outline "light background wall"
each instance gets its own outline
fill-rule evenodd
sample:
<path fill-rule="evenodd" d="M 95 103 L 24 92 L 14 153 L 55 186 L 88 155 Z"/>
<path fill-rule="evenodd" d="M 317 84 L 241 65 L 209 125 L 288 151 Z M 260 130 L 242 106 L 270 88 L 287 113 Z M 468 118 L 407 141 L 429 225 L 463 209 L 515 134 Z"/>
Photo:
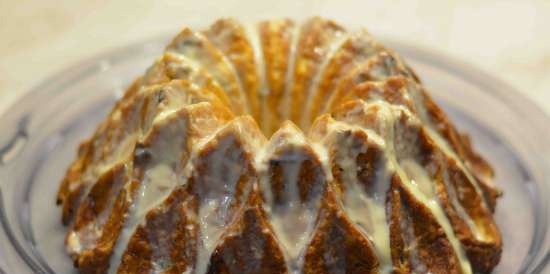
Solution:
<path fill-rule="evenodd" d="M 237 1 L 233 0 L 216 2 L 203 0 L 187 1 L 154 1 L 132 0 L 113 1 L 93 0 L 0 0 L 0 113 L 31 87 L 52 74 L 83 59 L 115 47 L 138 41 L 160 34 L 174 34 L 182 24 L 202 26 L 218 17 L 229 16 L 250 20 L 264 18 L 285 16 L 299 18 L 315 15 L 327 16 L 346 24 L 367 26 L 373 33 L 414 43 L 443 52 L 480 67 L 500 77 L 533 99 L 550 113 L 550 1 L 543 0 L 481 1 L 462 0 L 384 1 L 265 1 L 255 0 Z"/>

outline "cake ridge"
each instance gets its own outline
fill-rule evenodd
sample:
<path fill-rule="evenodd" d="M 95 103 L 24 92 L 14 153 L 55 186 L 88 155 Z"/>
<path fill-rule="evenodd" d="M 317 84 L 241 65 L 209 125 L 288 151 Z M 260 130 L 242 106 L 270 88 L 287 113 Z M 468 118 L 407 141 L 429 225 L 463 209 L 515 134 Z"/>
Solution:
<path fill-rule="evenodd" d="M 382 273 L 388 272 L 391 267 L 390 257 L 389 230 L 386 225 L 385 206 L 385 199 L 389 184 L 385 187 L 382 181 L 386 176 L 385 168 L 374 168 L 379 165 L 376 155 L 371 153 L 386 145 L 384 141 L 374 134 L 362 128 L 354 127 L 328 117 L 325 123 L 329 124 L 328 132 L 320 135 L 324 137 L 322 142 L 331 147 L 333 165 L 337 168 L 334 172 L 335 180 L 334 182 L 342 188 L 340 203 L 342 203 L 341 207 L 364 235 L 369 238 L 379 259 L 379 267 Z M 360 186 L 359 174 L 367 176 L 366 180 L 374 180 L 375 188 L 370 188 L 373 193 L 369 193 L 365 190 L 367 183 L 362 183 L 366 186 Z M 356 162 L 358 158 L 369 159 L 371 170 L 368 166 L 359 168 Z M 313 132 L 319 123 L 319 119 L 312 128 Z M 377 221 L 372 221 L 374 217 Z"/>
<path fill-rule="evenodd" d="M 324 72 L 329 65 L 332 58 L 338 51 L 351 37 L 349 33 L 345 33 L 339 37 L 331 42 L 328 51 L 325 55 L 322 62 L 320 63 L 319 68 L 315 73 L 316 73 L 312 81 L 313 82 L 308 89 L 307 94 L 309 98 L 306 102 L 305 107 L 306 111 L 302 113 L 302 117 L 300 121 L 300 127 L 306 128 L 311 121 L 312 116 L 309 112 L 310 108 L 313 103 L 312 101 L 314 98 L 315 93 L 318 88 Z"/>
<path fill-rule="evenodd" d="M 88 141 L 82 144 L 60 187 L 57 200 L 63 207 L 63 223 L 68 224 L 66 247 L 81 273 L 401 273 L 421 272 L 442 273 L 487 273 L 498 263 L 502 249 L 501 237 L 492 216 L 499 192 L 491 180 L 493 172 L 489 164 L 474 151 L 468 138 L 458 132 L 444 112 L 437 106 L 415 74 L 395 52 L 382 46 L 364 29 L 350 33 L 330 20 L 314 17 L 298 24 L 289 19 L 265 20 L 254 26 L 242 24 L 233 19 L 220 19 L 205 31 L 197 32 L 185 27 L 167 47 L 165 52 L 131 87 Z"/>

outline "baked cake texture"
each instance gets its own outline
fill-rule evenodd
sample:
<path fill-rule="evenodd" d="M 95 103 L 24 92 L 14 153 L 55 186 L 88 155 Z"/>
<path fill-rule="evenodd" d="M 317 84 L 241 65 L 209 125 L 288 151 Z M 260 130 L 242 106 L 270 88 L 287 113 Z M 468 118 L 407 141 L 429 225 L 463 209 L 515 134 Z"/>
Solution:
<path fill-rule="evenodd" d="M 315 17 L 299 24 L 287 19 L 263 21 L 257 24 L 243 24 L 231 19 L 221 19 L 200 33 L 186 27 L 175 37 L 158 60 L 130 86 L 92 136 L 79 147 L 77 158 L 70 166 L 61 184 L 57 199 L 62 208 L 62 223 L 68 226 L 66 247 L 80 273 L 219 273 L 248 274 L 317 273 L 489 273 L 499 261 L 502 249 L 501 237 L 492 216 L 500 192 L 493 182 L 493 171 L 488 163 L 474 151 L 467 136 L 459 133 L 446 115 L 432 100 L 416 75 L 397 54 L 381 45 L 364 29 L 349 32 L 331 20 Z"/>

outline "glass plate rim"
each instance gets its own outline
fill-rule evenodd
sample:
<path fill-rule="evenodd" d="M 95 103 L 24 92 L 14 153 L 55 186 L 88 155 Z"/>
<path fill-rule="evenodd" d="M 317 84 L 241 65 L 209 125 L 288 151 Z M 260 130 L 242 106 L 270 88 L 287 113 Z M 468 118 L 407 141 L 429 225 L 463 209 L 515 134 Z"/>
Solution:
<path fill-rule="evenodd" d="M 5 163 L 3 155 L 12 149 L 13 141 L 20 137 L 28 138 L 25 128 L 32 113 L 32 106 L 39 102 L 38 98 L 55 90 L 63 90 L 64 85 L 77 81 L 85 76 L 102 70 L 106 63 L 111 64 L 122 62 L 137 53 L 164 47 L 164 42 L 168 40 L 169 35 L 157 35 L 142 40 L 106 50 L 81 59 L 73 64 L 50 75 L 38 82 L 8 107 L 0 115 L 0 126 L 11 125 L 16 126 L 15 131 L 11 136 L 0 136 L 0 167 L 18 156 L 13 154 Z M 482 91 L 516 111 L 521 111 L 527 108 L 535 129 L 550 134 L 550 129 L 542 126 L 545 122 L 550 124 L 550 115 L 543 111 L 541 107 L 532 100 L 519 92 L 516 88 L 490 73 L 474 65 L 459 59 L 449 54 L 438 51 L 428 47 L 422 46 L 381 35 L 375 35 L 378 39 L 404 56 L 403 52 L 414 52 L 415 58 L 421 60 L 450 73 L 462 77 L 467 81 L 480 86 Z M 7 219 L 5 212 L 1 180 L 0 183 L 0 221 L 2 229 L 20 258 L 36 273 L 41 273 L 45 271 L 43 263 L 34 261 L 15 238 Z M 531 274 L 542 273 L 550 261 L 550 249 L 546 251 L 534 265 L 530 265 L 536 258 L 531 256 L 520 269 L 520 273 Z M 544 179 L 543 183 L 547 188 L 550 183 L 550 175 L 547 169 L 543 175 Z M 550 162 L 539 156 L 538 162 L 542 162 L 545 167 L 550 168 Z M 546 214 L 549 208 L 545 202 L 542 209 Z M 21 105 L 27 105 L 32 101 L 31 107 L 17 107 Z M 4 274 L 6 270 L 0 267 L 0 274 Z M 548 228 L 548 221 L 544 221 L 545 228 Z M 530 243 L 529 251 L 533 248 L 533 243 Z"/>

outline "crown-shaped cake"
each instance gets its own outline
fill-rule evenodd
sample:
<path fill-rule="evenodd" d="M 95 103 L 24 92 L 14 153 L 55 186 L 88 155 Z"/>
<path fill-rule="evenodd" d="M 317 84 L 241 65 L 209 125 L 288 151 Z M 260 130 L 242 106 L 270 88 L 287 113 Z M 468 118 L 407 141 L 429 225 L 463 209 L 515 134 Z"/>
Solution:
<path fill-rule="evenodd" d="M 66 247 L 80 273 L 127 273 L 262 274 L 304 273 L 308 274 L 373 273 L 488 273 L 498 263 L 502 249 L 501 237 L 492 216 L 499 191 L 493 184 L 493 172 L 489 164 L 473 150 L 468 137 L 458 132 L 441 109 L 435 104 L 415 74 L 396 53 L 384 47 L 365 30 L 350 32 L 332 21 L 316 17 L 297 24 L 290 20 L 270 20 L 248 25 L 224 18 L 200 33 L 186 27 L 175 37 L 158 60 L 131 85 L 90 139 L 82 144 L 61 185 L 58 196 L 63 212 L 63 223 L 67 225 Z"/>

